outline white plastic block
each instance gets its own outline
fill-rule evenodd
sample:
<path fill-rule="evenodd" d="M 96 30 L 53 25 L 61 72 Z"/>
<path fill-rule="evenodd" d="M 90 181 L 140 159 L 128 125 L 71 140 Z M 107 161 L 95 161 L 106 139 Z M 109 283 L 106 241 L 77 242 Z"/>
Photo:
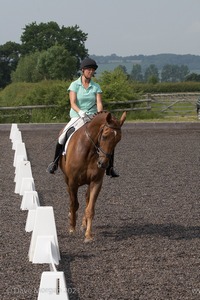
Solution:
<path fill-rule="evenodd" d="M 29 249 L 29 261 L 33 262 L 33 258 L 37 240 L 38 235 L 39 236 L 54 236 L 55 246 L 58 250 L 58 259 L 60 260 L 59 248 L 58 243 L 56 227 L 53 209 L 53 207 L 49 206 L 40 206 L 36 208 L 36 210 L 34 226 L 32 234 L 31 241 Z"/>
<path fill-rule="evenodd" d="M 14 157 L 13 166 L 16 167 L 17 161 L 17 156 L 19 155 L 23 155 L 27 161 L 27 154 L 25 144 L 26 143 L 20 142 L 18 143 L 17 143 L 15 152 Z"/>
<path fill-rule="evenodd" d="M 37 300 L 69 300 L 66 283 L 64 275 L 64 273 L 60 271 L 56 271 L 58 272 L 43 272 L 41 278 L 40 284 L 38 297 Z"/>
<path fill-rule="evenodd" d="M 35 222 L 36 210 L 37 209 L 30 209 L 32 210 L 28 210 L 28 212 L 26 222 L 25 230 L 26 232 L 30 232 L 33 231 Z"/>
<path fill-rule="evenodd" d="M 14 123 L 11 125 L 10 136 L 9 137 L 12 142 L 12 139 L 14 135 L 15 132 L 19 130 L 18 127 L 18 125 Z"/>
<path fill-rule="evenodd" d="M 25 177 L 23 178 L 22 179 L 22 183 L 20 189 L 20 193 L 19 193 L 22 197 L 26 191 L 35 191 L 35 187 L 34 180 L 32 177 Z"/>
<path fill-rule="evenodd" d="M 21 187 L 22 183 L 22 179 L 25 178 L 32 178 L 32 173 L 30 161 L 26 161 L 28 160 L 19 162 L 18 169 L 16 175 L 15 194 L 16 193 L 18 193 L 19 195 Z"/>
<path fill-rule="evenodd" d="M 19 173 L 19 169 L 20 165 L 19 165 L 21 161 L 26 161 L 26 159 L 24 155 L 18 155 L 16 159 L 16 167 L 14 173 L 15 173 L 14 182 L 16 182 L 17 178 L 17 173 Z"/>
<path fill-rule="evenodd" d="M 39 198 L 38 195 L 37 191 L 25 191 L 23 195 L 23 196 L 20 209 L 23 210 L 30 210 L 35 209 L 39 206 L 40 206 Z"/>
<path fill-rule="evenodd" d="M 47 263 L 53 265 L 58 265 L 59 263 L 59 257 L 60 259 L 59 251 L 56 245 L 54 236 L 52 235 L 50 236 L 37 236 L 36 243 L 33 256 L 33 261 L 31 262 L 38 264 L 42 264 Z"/>
<path fill-rule="evenodd" d="M 17 149 L 17 145 L 18 143 L 22 143 L 22 139 L 21 130 L 20 132 L 19 130 L 15 132 L 13 136 L 12 143 L 12 150 L 16 150 Z"/>

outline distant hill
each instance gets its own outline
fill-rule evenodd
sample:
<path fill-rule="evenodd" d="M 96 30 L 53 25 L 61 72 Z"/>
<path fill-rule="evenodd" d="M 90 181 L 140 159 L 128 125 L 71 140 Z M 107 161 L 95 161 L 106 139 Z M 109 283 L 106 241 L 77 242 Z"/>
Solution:
<path fill-rule="evenodd" d="M 168 54 L 146 55 L 136 55 L 123 57 L 112 54 L 108 56 L 104 56 L 90 55 L 91 59 L 92 58 L 96 61 L 99 66 L 97 75 L 101 73 L 106 70 L 111 72 L 115 68 L 120 65 L 125 66 L 128 73 L 130 73 L 134 64 L 140 64 L 143 71 L 150 65 L 154 63 L 160 72 L 165 64 L 170 64 L 179 65 L 179 66 L 183 65 L 187 65 L 191 73 L 195 73 L 200 74 L 200 55 L 192 55 L 188 54 L 186 55 Z"/>

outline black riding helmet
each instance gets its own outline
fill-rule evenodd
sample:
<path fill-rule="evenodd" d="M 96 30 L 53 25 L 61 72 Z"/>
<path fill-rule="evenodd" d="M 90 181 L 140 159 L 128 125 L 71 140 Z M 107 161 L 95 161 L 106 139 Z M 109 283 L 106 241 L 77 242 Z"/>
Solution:
<path fill-rule="evenodd" d="M 99 67 L 98 66 L 95 61 L 95 60 L 88 58 L 86 58 L 81 62 L 80 69 L 90 68 L 94 68 L 95 70 Z"/>

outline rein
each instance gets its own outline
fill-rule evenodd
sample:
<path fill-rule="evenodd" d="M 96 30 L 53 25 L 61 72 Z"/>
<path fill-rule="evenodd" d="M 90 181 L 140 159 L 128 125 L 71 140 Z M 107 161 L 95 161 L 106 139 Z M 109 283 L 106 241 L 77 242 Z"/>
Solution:
<path fill-rule="evenodd" d="M 107 153 L 100 147 L 99 142 L 100 139 L 103 131 L 104 127 L 108 127 L 114 129 L 116 129 L 113 127 L 109 126 L 108 124 L 104 124 L 104 125 L 98 134 L 98 145 L 96 145 L 89 133 L 88 131 L 87 124 L 86 125 L 85 132 L 87 136 L 92 143 L 96 150 L 96 152 L 100 157 L 100 153 L 104 154 L 109 160 L 110 158 L 112 154 L 113 153 Z M 118 129 L 120 128 L 116 128 L 117 129 Z"/>

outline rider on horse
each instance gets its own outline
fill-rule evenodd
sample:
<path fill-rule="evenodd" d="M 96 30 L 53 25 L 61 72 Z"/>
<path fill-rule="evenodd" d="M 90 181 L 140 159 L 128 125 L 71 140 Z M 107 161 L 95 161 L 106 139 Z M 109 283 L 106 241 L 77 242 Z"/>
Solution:
<path fill-rule="evenodd" d="M 85 58 L 81 63 L 80 69 L 82 70 L 82 75 L 76 80 L 72 82 L 68 88 L 71 108 L 70 111 L 70 116 L 71 120 L 69 122 L 65 127 L 62 133 L 59 137 L 58 142 L 56 146 L 54 161 L 48 166 L 47 171 L 53 175 L 58 168 L 59 159 L 63 152 L 65 144 L 70 134 L 70 131 L 74 131 L 78 129 L 83 126 L 86 120 L 88 121 L 90 116 L 94 115 L 97 112 L 103 111 L 102 96 L 102 91 L 98 83 L 94 82 L 92 78 L 98 66 L 94 60 L 89 58 Z M 109 166 L 106 170 L 106 175 L 113 177 L 118 177 L 119 175 L 115 171 L 113 167 L 114 159 L 114 152 L 111 156 Z"/>

